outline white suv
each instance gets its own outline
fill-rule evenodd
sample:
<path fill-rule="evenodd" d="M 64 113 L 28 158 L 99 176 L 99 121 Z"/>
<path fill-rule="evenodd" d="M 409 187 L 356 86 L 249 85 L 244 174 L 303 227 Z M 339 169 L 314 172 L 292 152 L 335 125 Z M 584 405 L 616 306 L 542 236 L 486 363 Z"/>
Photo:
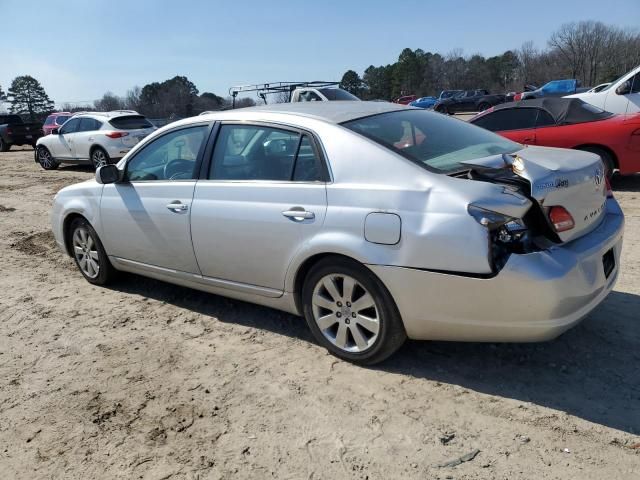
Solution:
<path fill-rule="evenodd" d="M 96 168 L 103 165 L 117 162 L 135 145 L 141 140 L 156 129 L 144 116 L 129 110 L 121 110 L 109 112 L 91 112 L 76 114 L 68 120 L 58 129 L 54 129 L 51 134 L 38 140 L 35 151 L 35 161 L 47 170 L 56 169 L 60 163 L 90 163 Z"/>

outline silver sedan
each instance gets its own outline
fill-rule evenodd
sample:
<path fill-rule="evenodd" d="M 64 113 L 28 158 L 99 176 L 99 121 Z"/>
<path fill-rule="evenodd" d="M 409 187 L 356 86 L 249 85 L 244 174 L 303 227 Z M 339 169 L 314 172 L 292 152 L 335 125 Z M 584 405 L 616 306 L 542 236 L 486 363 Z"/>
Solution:
<path fill-rule="evenodd" d="M 276 105 L 212 113 L 180 121 L 160 129 L 132 149 L 118 164 L 99 168 L 96 179 L 64 188 L 56 195 L 52 212 L 52 230 L 61 249 L 73 257 L 85 279 L 100 286 L 112 280 L 117 271 L 126 271 L 304 316 L 317 341 L 340 358 L 365 364 L 377 363 L 392 354 L 407 339 L 471 341 L 540 341 L 553 338 L 574 325 L 600 303 L 611 290 L 618 275 L 624 218 L 609 189 L 600 158 L 588 152 L 523 146 L 472 125 L 436 113 L 382 102 L 321 102 Z"/>

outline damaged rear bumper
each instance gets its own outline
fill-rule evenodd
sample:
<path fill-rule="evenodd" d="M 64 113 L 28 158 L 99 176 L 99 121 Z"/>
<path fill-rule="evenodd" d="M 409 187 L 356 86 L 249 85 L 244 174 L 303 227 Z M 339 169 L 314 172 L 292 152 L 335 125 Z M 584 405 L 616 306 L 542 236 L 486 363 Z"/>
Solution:
<path fill-rule="evenodd" d="M 409 338 L 424 340 L 481 341 L 511 341 L 524 342 L 549 340 L 559 335 L 576 324 L 598 305 L 613 288 L 618 274 L 624 224 L 624 217 L 616 201 L 610 198 L 607 202 L 607 211 L 600 225 L 590 233 L 569 243 L 538 252 L 511 256 L 499 274 L 492 278 L 478 278 L 393 266 L 368 265 L 370 269 L 383 281 L 396 301 Z M 608 276 L 604 273 L 603 256 L 612 250 L 615 266 Z"/>

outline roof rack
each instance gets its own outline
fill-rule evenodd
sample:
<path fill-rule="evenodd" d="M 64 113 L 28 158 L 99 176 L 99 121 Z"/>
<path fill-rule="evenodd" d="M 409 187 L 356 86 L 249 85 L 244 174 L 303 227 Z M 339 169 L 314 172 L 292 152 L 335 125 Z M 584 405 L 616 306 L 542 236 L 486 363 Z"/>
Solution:
<path fill-rule="evenodd" d="M 229 89 L 229 94 L 232 98 L 232 108 L 235 108 L 235 100 L 238 94 L 244 92 L 256 92 L 257 96 L 263 100 L 266 105 L 267 102 L 266 95 L 282 93 L 288 94 L 289 101 L 291 101 L 293 91 L 298 88 L 319 88 L 337 86 L 341 83 L 339 82 L 319 81 L 311 81 L 309 82 L 276 82 L 260 84 L 234 86 Z"/>

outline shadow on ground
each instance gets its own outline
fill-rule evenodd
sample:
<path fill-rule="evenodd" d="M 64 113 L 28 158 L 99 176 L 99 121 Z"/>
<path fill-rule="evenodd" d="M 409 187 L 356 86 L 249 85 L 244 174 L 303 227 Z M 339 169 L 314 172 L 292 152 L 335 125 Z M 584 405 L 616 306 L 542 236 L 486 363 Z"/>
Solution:
<path fill-rule="evenodd" d="M 374 368 L 388 372 L 461 386 L 482 393 L 529 402 L 562 411 L 589 421 L 634 434 L 640 433 L 640 385 L 638 371 L 640 357 L 640 296 L 621 292 L 613 292 L 583 323 L 551 342 L 530 344 L 499 344 L 443 342 L 409 342 L 390 359 Z M 277 334 L 313 341 L 304 320 L 275 310 L 196 291 L 133 275 L 125 275 L 112 289 L 156 299 L 230 323 L 267 330 Z"/>
<path fill-rule="evenodd" d="M 626 176 L 616 175 L 612 178 L 611 185 L 614 192 L 618 191 L 629 192 L 640 192 L 640 174 Z"/>

